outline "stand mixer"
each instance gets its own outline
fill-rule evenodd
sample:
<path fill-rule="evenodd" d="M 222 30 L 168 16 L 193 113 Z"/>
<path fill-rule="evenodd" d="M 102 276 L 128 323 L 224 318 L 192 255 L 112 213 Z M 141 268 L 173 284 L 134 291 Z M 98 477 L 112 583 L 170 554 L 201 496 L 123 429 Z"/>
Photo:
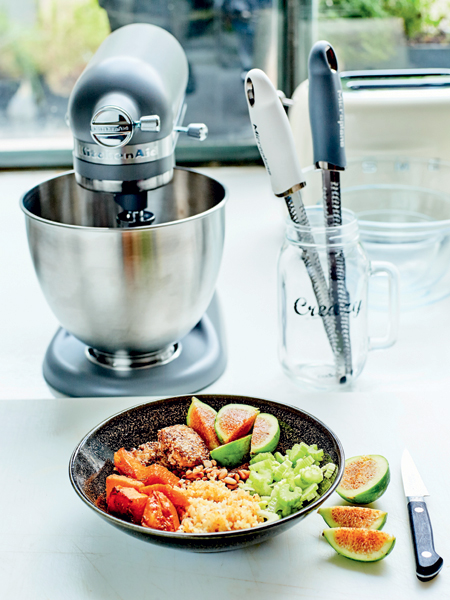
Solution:
<path fill-rule="evenodd" d="M 201 141 L 208 135 L 205 124 L 182 125 L 185 109 L 184 98 L 188 77 L 188 63 L 182 47 L 169 32 L 149 24 L 132 24 L 115 31 L 102 44 L 74 86 L 69 102 L 68 121 L 74 137 L 74 171 L 50 179 L 28 191 L 22 200 L 31 255 L 43 294 L 61 326 L 49 345 L 42 370 L 48 385 L 68 396 L 168 395 L 195 392 L 211 383 L 221 375 L 227 363 L 220 315 L 214 293 L 223 250 L 226 192 L 223 186 L 212 178 L 174 166 L 174 148 L 180 131 Z"/>

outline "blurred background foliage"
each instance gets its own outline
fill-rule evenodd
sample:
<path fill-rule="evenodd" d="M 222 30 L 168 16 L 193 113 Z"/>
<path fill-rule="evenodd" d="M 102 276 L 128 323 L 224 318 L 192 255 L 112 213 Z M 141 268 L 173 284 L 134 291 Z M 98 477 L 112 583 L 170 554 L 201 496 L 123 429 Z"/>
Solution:
<path fill-rule="evenodd" d="M 436 37 L 440 38 L 447 33 L 439 28 L 443 24 L 447 25 L 450 8 L 450 3 L 446 0 L 320 0 L 320 15 L 326 18 L 382 18 L 395 17 L 403 19 L 405 35 L 409 41 L 428 40 Z"/>
<path fill-rule="evenodd" d="M 38 86 L 38 79 L 44 77 L 46 83 L 54 94 L 64 96 L 69 92 L 88 61 L 103 40 L 110 32 L 109 22 L 105 11 L 99 7 L 97 0 L 66 0 L 62 3 L 55 0 L 37 0 L 35 25 L 23 25 L 16 22 L 10 22 L 5 13 L 0 13 L 0 74 L 4 77 L 17 78 L 26 78 L 32 81 L 34 89 Z"/>

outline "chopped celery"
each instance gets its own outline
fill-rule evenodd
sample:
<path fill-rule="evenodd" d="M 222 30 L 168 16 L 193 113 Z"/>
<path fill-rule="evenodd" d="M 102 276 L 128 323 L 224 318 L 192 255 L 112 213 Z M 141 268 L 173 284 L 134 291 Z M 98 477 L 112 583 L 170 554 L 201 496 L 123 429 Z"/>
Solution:
<path fill-rule="evenodd" d="M 256 492 L 252 484 L 247 480 L 248 481 L 239 483 L 238 488 L 248 492 L 252 495 L 256 493 Z"/>
<path fill-rule="evenodd" d="M 301 496 L 302 501 L 309 501 L 313 498 L 314 498 L 316 490 L 318 489 L 318 485 L 315 483 L 313 483 L 304 490 L 303 491 L 302 498 Z"/>
<path fill-rule="evenodd" d="M 269 460 L 274 463 L 275 459 L 275 458 L 272 453 L 268 452 L 263 452 L 265 453 L 256 454 L 250 461 L 250 465 L 253 465 L 257 463 L 262 461 Z"/>
<path fill-rule="evenodd" d="M 267 509 L 273 512 L 278 512 L 276 511 L 282 510 L 283 506 L 281 504 L 280 497 L 279 493 L 282 486 L 285 485 L 284 482 L 279 482 L 274 485 L 272 490 L 271 497 L 268 504 Z"/>
<path fill-rule="evenodd" d="M 320 462 L 323 458 L 323 450 L 314 450 L 310 452 L 310 456 L 315 460 L 313 461 Z"/>
<path fill-rule="evenodd" d="M 300 471 L 300 470 L 306 467 L 314 464 L 314 459 L 310 456 L 309 455 L 297 461 L 294 471 L 297 475 Z"/>
<path fill-rule="evenodd" d="M 261 510 L 258 512 L 258 516 L 260 516 L 264 518 L 266 523 L 276 521 L 280 519 L 280 515 L 276 513 L 266 510 Z"/>
<path fill-rule="evenodd" d="M 295 444 L 288 452 L 289 459 L 294 463 L 301 458 L 302 458 L 308 454 L 309 454 L 309 449 L 308 445 L 303 442 L 299 443 L 301 444 Z"/>
<path fill-rule="evenodd" d="M 259 473 L 252 471 L 247 481 L 251 484 L 256 493 L 261 496 L 270 496 L 272 492 L 270 485 L 272 481 L 271 477 L 264 474 Z"/>
<path fill-rule="evenodd" d="M 260 500 L 259 505 L 262 510 L 266 509 L 268 504 L 270 500 L 270 496 L 262 496 Z"/>
<path fill-rule="evenodd" d="M 330 488 L 332 484 L 332 480 L 329 478 L 327 479 L 325 479 L 320 483 L 318 492 L 321 496 L 322 495 Z"/>
<path fill-rule="evenodd" d="M 292 464 L 292 463 L 289 459 L 285 459 L 283 463 L 278 465 L 273 471 L 273 477 L 275 481 L 279 481 L 284 478 L 287 477 L 291 470 Z"/>
<path fill-rule="evenodd" d="M 282 480 L 283 482 L 288 484 L 291 491 L 293 491 L 298 487 L 295 482 L 295 478 L 293 473 L 291 470 L 291 472 L 287 477 Z"/>
<path fill-rule="evenodd" d="M 303 504 L 311 502 L 322 495 L 333 483 L 332 475 L 336 472 L 336 467 L 332 462 L 320 467 L 318 463 L 323 461 L 323 450 L 317 448 L 317 444 L 308 445 L 304 442 L 300 442 L 287 450 L 285 456 L 278 451 L 273 453 L 267 452 L 258 454 L 251 459 L 249 467 L 250 475 L 246 482 L 239 484 L 239 488 L 260 496 L 260 514 L 266 522 L 290 515 L 302 508 Z"/>
<path fill-rule="evenodd" d="M 274 456 L 275 458 L 280 464 L 283 463 L 286 457 L 279 452 L 275 452 Z"/>
<path fill-rule="evenodd" d="M 292 507 L 297 504 L 301 500 L 302 496 L 302 491 L 300 488 L 296 487 L 294 491 L 290 491 L 289 486 L 286 484 L 280 487 L 279 493 L 280 501 L 284 509 L 285 506 Z"/>
<path fill-rule="evenodd" d="M 307 467 L 303 470 L 301 474 L 302 478 L 305 483 L 320 483 L 323 479 L 323 474 L 320 468 L 316 465 L 312 465 Z"/>
<path fill-rule="evenodd" d="M 301 474 L 299 474 L 294 477 L 294 482 L 296 487 L 302 488 L 306 488 L 308 484 L 305 483 L 302 479 Z"/>
<path fill-rule="evenodd" d="M 279 463 L 275 462 L 274 463 L 269 460 L 264 460 L 251 465 L 250 464 L 249 469 L 251 473 L 257 472 L 255 473 L 265 474 L 271 477 L 272 475 L 273 470 L 273 466 L 278 464 Z"/>
<path fill-rule="evenodd" d="M 333 463 L 328 463 L 321 468 L 324 476 L 324 478 L 328 479 L 332 476 L 336 469 L 336 465 Z"/>

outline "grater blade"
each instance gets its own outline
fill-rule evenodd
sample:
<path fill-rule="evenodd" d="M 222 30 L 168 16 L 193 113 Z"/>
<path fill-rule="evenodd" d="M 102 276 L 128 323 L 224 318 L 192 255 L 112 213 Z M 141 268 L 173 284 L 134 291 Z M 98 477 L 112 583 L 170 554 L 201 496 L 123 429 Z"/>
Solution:
<path fill-rule="evenodd" d="M 328 249 L 328 260 L 330 277 L 329 300 L 335 308 L 335 314 L 337 354 L 342 357 L 345 367 L 345 376 L 352 376 L 352 356 L 350 336 L 350 315 L 341 309 L 350 303 L 350 299 L 346 284 L 346 269 L 344 252 L 342 248 L 338 250 Z M 325 223 L 327 230 L 327 234 L 331 233 L 331 228 L 342 225 L 341 197 L 340 192 L 340 175 L 338 171 L 322 170 L 323 182 L 323 200 L 325 216 Z"/>

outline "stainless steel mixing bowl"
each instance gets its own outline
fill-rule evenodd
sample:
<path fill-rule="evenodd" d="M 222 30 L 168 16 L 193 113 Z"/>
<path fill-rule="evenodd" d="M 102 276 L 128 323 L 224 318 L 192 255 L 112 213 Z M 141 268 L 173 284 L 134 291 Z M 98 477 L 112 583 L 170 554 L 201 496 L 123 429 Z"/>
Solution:
<path fill-rule="evenodd" d="M 157 216 L 153 225 L 134 229 L 119 229 L 115 217 L 122 209 L 115 203 L 111 195 L 85 190 L 76 183 L 73 171 L 46 181 L 27 192 L 20 203 L 25 214 L 29 246 L 37 276 L 49 306 L 62 326 L 88 346 L 107 353 L 150 353 L 165 349 L 188 333 L 200 320 L 212 298 L 221 261 L 224 239 L 224 210 L 227 193 L 222 185 L 210 177 L 185 169 L 176 168 L 172 183 L 148 193 L 148 209 Z"/>

